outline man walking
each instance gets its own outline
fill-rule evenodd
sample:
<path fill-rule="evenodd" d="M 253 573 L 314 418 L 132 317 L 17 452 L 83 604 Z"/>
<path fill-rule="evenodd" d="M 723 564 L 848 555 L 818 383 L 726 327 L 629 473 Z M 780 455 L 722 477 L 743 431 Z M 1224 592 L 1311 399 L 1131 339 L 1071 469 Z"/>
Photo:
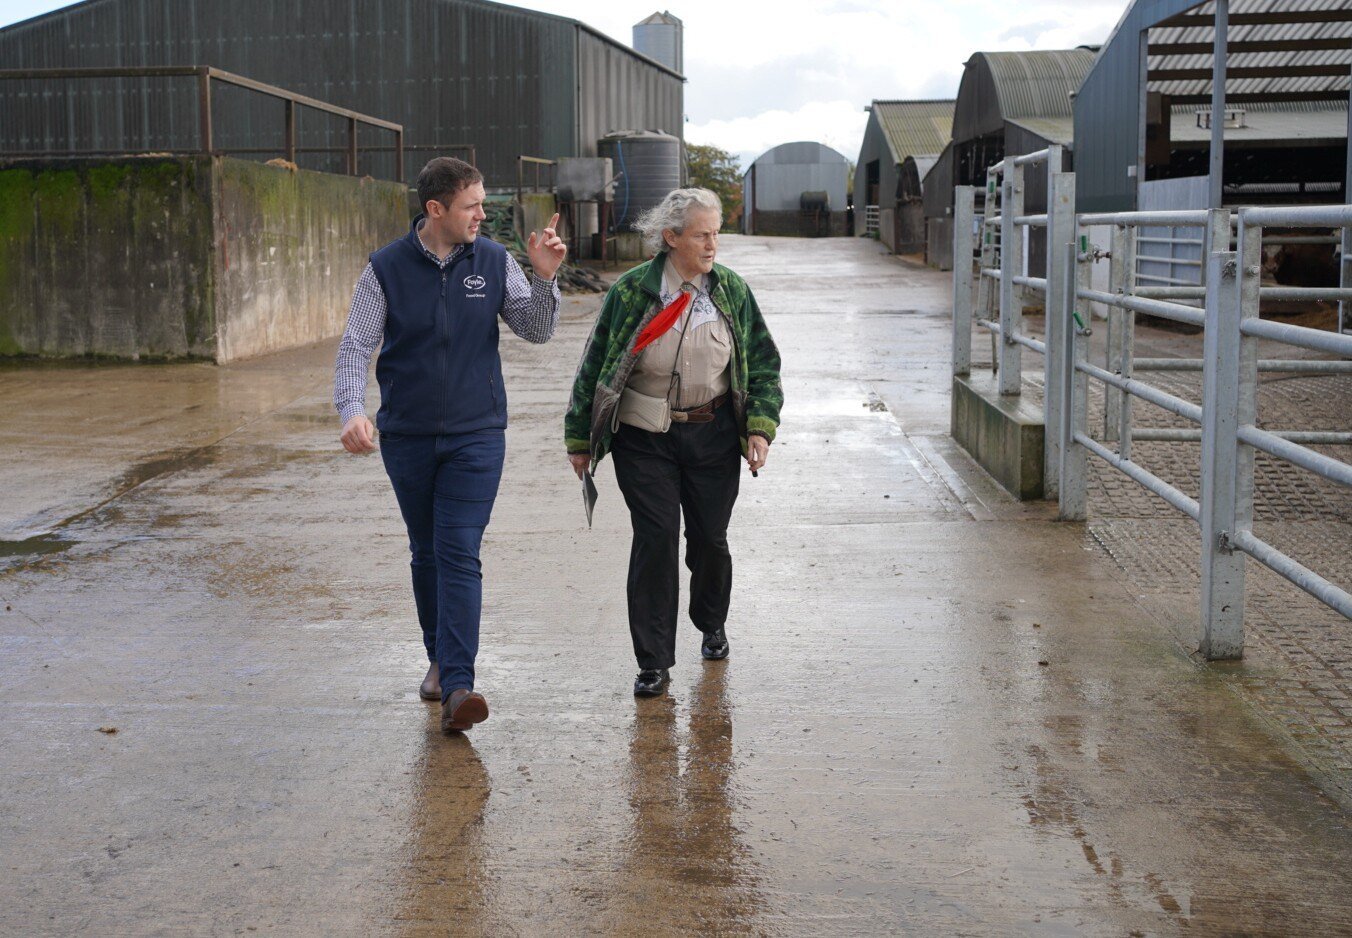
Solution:
<path fill-rule="evenodd" d="M 505 247 L 479 234 L 486 191 L 479 170 L 459 160 L 442 157 L 431 160 L 418 176 L 417 191 L 422 211 L 404 237 L 375 252 L 357 283 L 336 363 L 334 402 L 343 423 L 341 442 L 350 454 L 374 452 L 374 431 L 365 414 L 365 391 L 370 358 L 380 348 L 376 371 L 382 401 L 376 419 L 384 464 L 409 533 L 413 593 L 430 666 L 419 692 L 424 699 L 442 701 L 441 726 L 445 732 L 461 732 L 488 718 L 488 704 L 473 688 L 482 601 L 480 546 L 498 489 L 503 465 L 507 408 L 498 347 L 499 317 L 520 337 L 534 343 L 548 342 L 558 322 L 560 295 L 553 278 L 567 251 L 556 232 L 557 214 L 540 235 L 530 234 L 527 251 L 533 271 L 529 279 Z"/>

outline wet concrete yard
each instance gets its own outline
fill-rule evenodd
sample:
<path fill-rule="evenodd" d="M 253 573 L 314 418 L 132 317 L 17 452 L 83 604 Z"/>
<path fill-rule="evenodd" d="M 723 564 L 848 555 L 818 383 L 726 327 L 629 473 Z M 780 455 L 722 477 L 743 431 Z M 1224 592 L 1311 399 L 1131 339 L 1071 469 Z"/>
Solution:
<path fill-rule="evenodd" d="M 19 934 L 685 934 L 1352 934 L 1352 823 L 1230 684 L 1237 666 L 1198 667 L 1081 526 L 1056 523 L 1051 506 L 1013 503 L 948 440 L 948 277 L 879 255 L 871 242 L 727 238 L 723 259 L 749 279 L 784 353 L 787 408 L 767 470 L 744 482 L 731 536 L 737 573 L 727 662 L 704 664 L 688 627 L 669 698 L 635 702 L 623 595 L 628 522 L 607 461 L 592 532 L 561 450 L 560 409 L 599 298 L 570 299 L 557 337 L 543 348 L 504 339 L 512 413 L 506 477 L 484 549 L 486 603 L 479 679 L 494 715 L 465 738 L 445 738 L 415 691 L 425 665 L 408 589 L 405 537 L 379 460 L 343 454 L 329 400 L 333 344 L 231 366 L 8 368 L 0 376 L 0 612 L 0 932 Z"/>

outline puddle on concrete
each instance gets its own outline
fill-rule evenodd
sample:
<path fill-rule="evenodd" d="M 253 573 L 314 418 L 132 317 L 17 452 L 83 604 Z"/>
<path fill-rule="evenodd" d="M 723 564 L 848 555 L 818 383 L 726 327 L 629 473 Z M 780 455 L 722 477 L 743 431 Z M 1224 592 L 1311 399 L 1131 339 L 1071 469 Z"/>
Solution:
<path fill-rule="evenodd" d="M 184 452 L 174 453 L 146 460 L 125 471 L 112 486 L 117 495 L 123 494 L 159 476 L 169 473 L 184 470 L 202 468 L 214 462 L 216 455 L 214 447 L 208 446 Z"/>
<path fill-rule="evenodd" d="M 62 552 L 74 545 L 75 541 L 61 538 L 53 534 L 44 534 L 21 540 L 0 540 L 0 560 L 38 556 Z"/>

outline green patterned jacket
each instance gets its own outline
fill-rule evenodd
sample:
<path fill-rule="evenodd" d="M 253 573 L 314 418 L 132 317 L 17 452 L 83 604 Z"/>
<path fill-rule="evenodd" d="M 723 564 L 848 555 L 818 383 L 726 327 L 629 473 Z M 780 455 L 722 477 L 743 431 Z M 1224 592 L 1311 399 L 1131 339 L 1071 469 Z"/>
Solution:
<path fill-rule="evenodd" d="M 660 286 L 666 260 L 665 252 L 623 274 L 611 287 L 595 323 L 578 368 L 564 422 L 565 442 L 568 453 L 590 453 L 594 467 L 610 449 L 614 409 L 639 357 L 631 349 L 636 336 L 660 310 Z M 728 268 L 715 264 L 710 275 L 710 295 L 716 307 L 730 325 L 734 340 L 730 388 L 744 454 L 747 434 L 760 435 L 773 442 L 784 397 L 780 379 L 780 356 L 751 291 L 743 279 Z"/>

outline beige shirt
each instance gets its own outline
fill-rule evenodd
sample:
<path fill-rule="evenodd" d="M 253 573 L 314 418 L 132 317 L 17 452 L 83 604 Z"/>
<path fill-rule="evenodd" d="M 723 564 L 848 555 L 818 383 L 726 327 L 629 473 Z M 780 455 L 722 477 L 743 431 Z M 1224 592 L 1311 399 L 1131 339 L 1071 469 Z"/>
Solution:
<path fill-rule="evenodd" d="M 709 277 L 702 274 L 694 285 L 697 289 L 696 295 L 677 322 L 664 334 L 644 349 L 628 381 L 628 386 L 647 396 L 666 397 L 674 409 L 688 409 L 702 405 L 726 393 L 730 386 L 730 369 L 733 341 L 729 325 L 716 308 L 708 292 Z M 663 308 L 677 298 L 683 282 L 669 259 L 664 270 L 661 303 Z M 673 382 L 672 372 L 679 374 L 679 382 Z"/>

